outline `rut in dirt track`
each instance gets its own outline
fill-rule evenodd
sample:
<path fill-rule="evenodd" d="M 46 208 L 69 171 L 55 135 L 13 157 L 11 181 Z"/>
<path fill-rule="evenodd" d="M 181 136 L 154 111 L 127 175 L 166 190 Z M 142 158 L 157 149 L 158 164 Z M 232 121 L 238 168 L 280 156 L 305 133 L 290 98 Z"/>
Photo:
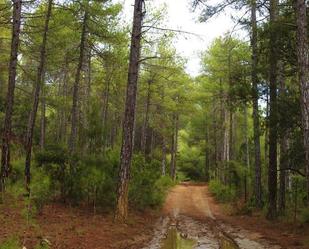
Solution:
<path fill-rule="evenodd" d="M 208 186 L 204 184 L 181 183 L 183 184 L 175 186 L 168 195 L 163 210 L 163 215 L 162 220 L 158 222 L 157 230 L 151 244 L 144 249 L 157 249 L 161 248 L 162 241 L 166 236 L 167 232 L 170 227 L 176 227 L 180 234 L 182 234 L 186 237 L 194 239 L 197 243 L 194 249 L 214 249 L 229 248 L 252 249 L 279 249 L 280 247 L 270 242 L 257 237 L 253 238 L 252 233 L 241 229 L 233 227 L 218 220 L 214 217 L 221 211 L 216 209 L 212 198 L 208 191 Z M 228 243 L 233 246 L 225 247 L 222 245 Z"/>

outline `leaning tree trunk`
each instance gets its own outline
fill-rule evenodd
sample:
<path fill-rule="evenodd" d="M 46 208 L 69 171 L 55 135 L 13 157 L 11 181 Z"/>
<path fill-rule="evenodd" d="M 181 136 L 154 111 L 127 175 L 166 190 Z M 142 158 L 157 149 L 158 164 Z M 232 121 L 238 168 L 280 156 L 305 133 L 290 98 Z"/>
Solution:
<path fill-rule="evenodd" d="M 278 11 L 278 0 L 271 0 L 270 3 L 270 67 L 270 103 L 269 126 L 269 156 L 268 179 L 269 203 L 267 215 L 268 219 L 274 219 L 277 214 L 277 121 L 277 82 L 278 60 L 277 41 L 276 26 Z"/>
<path fill-rule="evenodd" d="M 13 20 L 12 29 L 11 50 L 9 68 L 8 89 L 6 99 L 6 108 L 5 113 L 3 134 L 2 141 L 2 154 L 1 163 L 0 184 L 1 184 L 0 188 L 3 189 L 4 187 L 4 182 L 5 178 L 9 176 L 10 158 L 10 145 L 11 135 L 12 117 L 14 101 L 14 95 L 16 79 L 17 60 L 20 38 L 19 40 L 21 21 L 21 16 L 22 0 L 13 0 Z"/>
<path fill-rule="evenodd" d="M 303 133 L 303 141 L 305 152 L 306 178 L 307 180 L 307 202 L 309 205 L 309 58 L 308 43 L 307 32 L 308 34 L 307 25 L 307 21 L 306 4 L 305 0 L 295 0 L 295 7 L 297 27 L 297 53 L 299 73 L 299 78 L 301 94 L 302 123 Z"/>
<path fill-rule="evenodd" d="M 32 145 L 33 139 L 33 134 L 35 123 L 39 102 L 39 98 L 41 90 L 44 80 L 44 76 L 46 57 L 46 53 L 47 35 L 48 33 L 50 16 L 51 16 L 53 0 L 48 0 L 48 7 L 45 22 L 42 42 L 41 47 L 40 56 L 40 60 L 37 72 L 37 75 L 35 84 L 32 109 L 29 117 L 27 129 L 25 149 L 26 149 L 25 171 L 26 187 L 27 191 L 30 192 L 30 173 Z"/>
<path fill-rule="evenodd" d="M 255 200 L 257 207 L 262 207 L 262 196 L 261 173 L 261 159 L 260 136 L 260 127 L 259 110 L 258 101 L 259 97 L 258 90 L 258 76 L 257 72 L 258 68 L 258 58 L 257 35 L 257 5 L 256 0 L 251 0 L 251 32 L 252 32 L 251 36 L 252 58 L 252 67 L 251 71 L 252 85 L 252 92 L 253 112 L 254 134 L 254 143 L 255 165 L 255 173 L 254 190 L 254 194 Z"/>
<path fill-rule="evenodd" d="M 119 222 L 123 222 L 127 219 L 128 213 L 128 191 L 130 174 L 131 162 L 133 150 L 133 145 L 135 116 L 135 112 L 137 93 L 137 89 L 139 70 L 141 47 L 142 26 L 142 22 L 144 14 L 143 5 L 144 7 L 144 0 L 135 0 L 133 23 L 133 28 L 132 32 L 130 54 L 128 78 L 126 98 L 125 111 L 123 125 L 123 135 L 121 152 L 119 174 L 117 194 L 117 199 L 115 215 L 115 220 Z"/>
<path fill-rule="evenodd" d="M 82 69 L 84 60 L 86 40 L 86 29 L 88 17 L 88 13 L 89 12 L 85 11 L 83 21 L 81 37 L 80 44 L 79 61 L 78 66 L 76 71 L 75 80 L 73 88 L 73 99 L 71 115 L 71 132 L 69 140 L 69 147 L 70 153 L 74 153 L 76 149 L 76 145 L 78 129 L 78 116 L 79 110 L 78 106 L 79 98 L 79 89 L 81 74 Z"/>

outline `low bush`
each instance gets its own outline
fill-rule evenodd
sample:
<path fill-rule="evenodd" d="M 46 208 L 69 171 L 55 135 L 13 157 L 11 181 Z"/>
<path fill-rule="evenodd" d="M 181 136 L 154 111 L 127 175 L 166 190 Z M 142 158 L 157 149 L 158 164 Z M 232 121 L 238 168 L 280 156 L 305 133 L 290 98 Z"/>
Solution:
<path fill-rule="evenodd" d="M 38 168 L 35 170 L 33 170 L 32 178 L 30 186 L 31 192 L 30 199 L 31 203 L 35 206 L 36 211 L 40 212 L 45 204 L 47 204 L 50 200 L 52 196 L 53 192 L 51 186 L 51 179 L 42 169 Z"/>
<path fill-rule="evenodd" d="M 17 238 L 13 237 L 11 238 L 6 240 L 1 244 L 0 245 L 0 249 L 19 249 L 21 248 L 19 244 L 19 240 Z"/>
<path fill-rule="evenodd" d="M 216 180 L 211 180 L 209 183 L 209 188 L 210 192 L 214 195 L 217 200 L 221 202 L 229 202 L 235 200 L 236 196 L 236 191 L 234 187 L 228 186 L 223 185 L 220 181 Z"/>

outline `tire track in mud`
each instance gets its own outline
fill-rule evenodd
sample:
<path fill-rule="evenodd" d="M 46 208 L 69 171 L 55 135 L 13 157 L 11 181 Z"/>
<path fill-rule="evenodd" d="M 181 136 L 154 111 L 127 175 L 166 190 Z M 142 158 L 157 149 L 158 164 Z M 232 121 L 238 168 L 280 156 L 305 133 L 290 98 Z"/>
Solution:
<path fill-rule="evenodd" d="M 278 249 L 282 248 L 267 241 L 263 241 L 262 239 L 254 240 L 251 239 L 250 232 L 224 224 L 216 219 L 211 210 L 208 200 L 209 197 L 206 185 L 198 185 L 187 183 L 183 183 L 173 188 L 167 197 L 166 202 L 163 208 L 163 215 L 156 225 L 156 230 L 152 241 L 145 249 L 161 249 L 162 240 L 167 237 L 168 230 L 172 227 L 176 228 L 182 237 L 193 239 L 198 243 L 193 249 Z"/>

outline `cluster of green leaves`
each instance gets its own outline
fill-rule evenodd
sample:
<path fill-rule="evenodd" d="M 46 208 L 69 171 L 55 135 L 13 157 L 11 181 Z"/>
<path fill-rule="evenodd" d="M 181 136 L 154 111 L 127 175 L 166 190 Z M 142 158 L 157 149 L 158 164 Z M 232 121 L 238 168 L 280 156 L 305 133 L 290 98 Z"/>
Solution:
<path fill-rule="evenodd" d="M 217 200 L 221 202 L 230 202 L 235 200 L 236 198 L 236 192 L 235 188 L 231 187 L 232 186 L 225 185 L 221 182 L 217 180 L 211 180 L 209 183 L 209 188 L 210 192 L 214 195 Z"/>

